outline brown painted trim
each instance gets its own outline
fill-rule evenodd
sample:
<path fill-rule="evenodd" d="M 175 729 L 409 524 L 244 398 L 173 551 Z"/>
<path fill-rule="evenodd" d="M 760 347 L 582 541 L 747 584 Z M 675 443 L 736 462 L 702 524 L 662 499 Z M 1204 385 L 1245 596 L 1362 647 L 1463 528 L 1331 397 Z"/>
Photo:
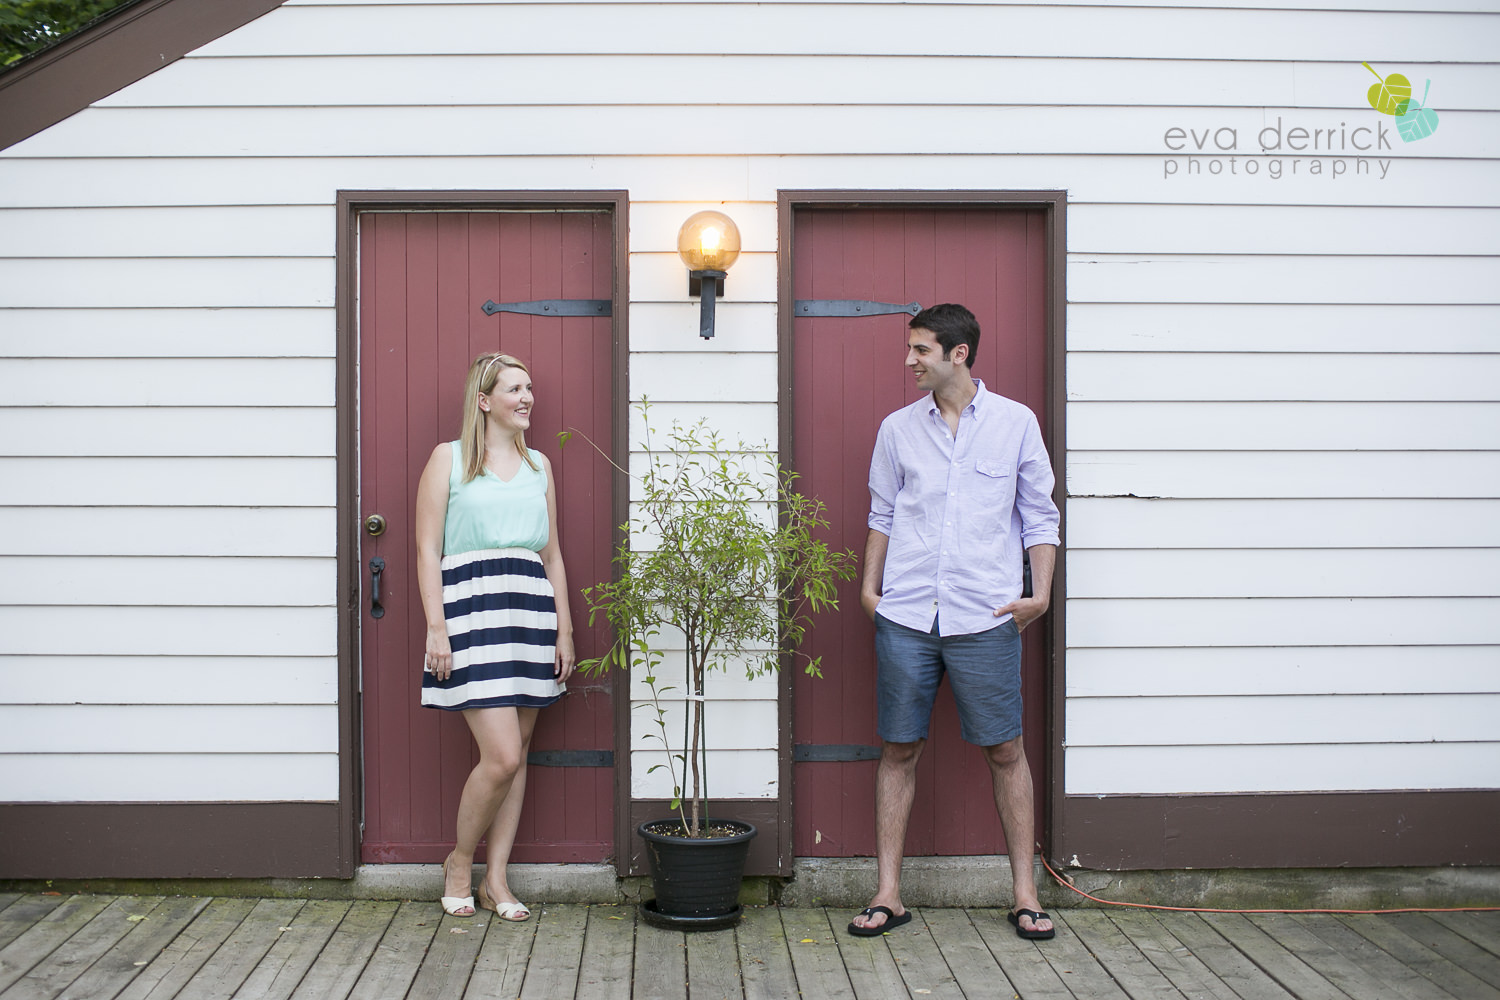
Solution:
<path fill-rule="evenodd" d="M 1147 796 L 1067 796 L 1069 827 L 1057 840 L 1057 860 L 1089 869 L 1117 870 L 1205 868 L 1277 868 L 1487 866 L 1500 865 L 1500 837 L 1496 837 L 1496 817 L 1500 815 L 1500 790 L 1406 791 Z"/>
<path fill-rule="evenodd" d="M 782 801 L 766 799 L 730 799 L 710 801 L 709 814 L 716 818 L 732 819 L 754 824 L 760 832 L 751 843 L 745 871 L 746 876 L 767 876 L 790 875 L 791 859 L 785 855 L 778 857 L 778 838 L 766 835 L 767 828 L 776 823 L 783 807 Z M 641 822 L 669 817 L 672 813 L 668 800 L 633 800 L 627 818 L 628 840 L 622 842 L 628 848 L 621 851 L 622 863 L 620 867 L 622 875 L 649 875 L 642 841 L 635 830 Z"/>
<path fill-rule="evenodd" d="M 586 191 L 505 190 L 406 191 L 347 190 L 337 192 L 336 257 L 338 538 L 339 639 L 340 810 L 346 821 L 339 828 L 339 848 L 347 853 L 342 869 L 345 877 L 352 876 L 359 853 L 362 807 L 358 701 L 360 601 L 360 515 L 357 507 L 359 427 L 355 418 L 357 395 L 358 321 L 356 305 L 358 216 L 361 212 L 398 211 L 528 209 L 593 207 L 611 212 L 613 229 L 613 341 L 612 345 L 614 434 L 611 445 L 617 469 L 628 467 L 628 192 L 621 190 Z M 624 865 L 622 847 L 632 834 L 627 815 L 630 799 L 629 710 L 628 679 L 622 675 L 615 680 L 615 796 L 617 864 Z M 612 477 L 612 516 L 617 527 L 628 518 L 629 479 L 617 470 Z"/>
<path fill-rule="evenodd" d="M 0 149 L 8 148 L 175 61 L 187 53 L 278 8 L 283 0 L 140 0 L 109 15 L 96 24 L 0 73 Z"/>
<path fill-rule="evenodd" d="M 1065 325 L 1066 309 L 1066 191 L 926 190 L 783 190 L 778 192 L 778 444 L 783 465 L 797 469 L 793 433 L 793 318 L 792 259 L 795 209 L 913 206 L 1044 208 L 1047 239 L 1047 373 L 1048 423 L 1045 441 L 1055 472 L 1054 500 L 1064 515 L 1060 529 L 1062 543 L 1053 580 L 1051 609 L 1041 622 L 1050 653 L 1048 679 L 1047 788 L 1043 789 L 1043 827 L 1038 838 L 1049 855 L 1067 818 L 1064 809 L 1065 662 L 1063 637 L 1065 633 L 1066 459 Z M 788 803 L 784 820 L 785 855 L 790 859 L 792 838 L 791 787 L 793 684 L 784 670 L 778 710 L 782 799 Z"/>
<path fill-rule="evenodd" d="M 264 877 L 322 877 L 336 874 L 341 809 L 333 802 L 270 802 L 262 803 L 8 803 L 0 806 L 0 879 Z"/>

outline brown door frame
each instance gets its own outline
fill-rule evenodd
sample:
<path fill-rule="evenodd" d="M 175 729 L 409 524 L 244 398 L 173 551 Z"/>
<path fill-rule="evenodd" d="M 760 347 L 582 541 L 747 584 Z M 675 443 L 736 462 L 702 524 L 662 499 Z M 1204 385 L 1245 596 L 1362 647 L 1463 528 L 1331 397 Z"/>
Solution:
<path fill-rule="evenodd" d="M 619 527 L 628 518 L 628 479 L 619 471 L 628 461 L 628 268 L 628 191 L 398 191 L 340 190 L 337 194 L 336 266 L 337 562 L 338 595 L 339 843 L 344 850 L 338 877 L 353 877 L 357 866 L 362 828 L 361 746 L 359 709 L 361 593 L 359 484 L 358 365 L 358 219 L 361 212 L 538 210 L 598 208 L 612 213 L 613 243 L 612 431 L 610 449 L 617 471 L 613 474 L 611 505 L 616 545 L 621 540 Z M 615 852 L 618 859 L 629 842 L 629 697 L 614 696 L 615 758 Z"/>
<path fill-rule="evenodd" d="M 1044 436 L 1055 474 L 1054 499 L 1060 509 L 1065 509 L 1065 357 L 1066 255 L 1065 222 L 1067 195 L 1065 191 L 782 190 L 778 192 L 778 437 L 781 461 L 794 471 L 797 467 L 793 431 L 793 283 L 794 211 L 805 208 L 855 209 L 912 206 L 930 207 L 1043 209 L 1045 214 L 1046 236 L 1047 431 Z M 1060 551 L 1053 583 L 1051 610 L 1041 624 L 1049 650 L 1046 691 L 1048 724 L 1043 844 L 1043 852 L 1050 855 L 1064 821 L 1064 691 L 1065 559 Z M 785 669 L 780 672 L 778 756 L 781 793 L 778 804 L 778 855 L 784 859 L 784 875 L 792 872 L 794 675 Z M 1061 528 L 1065 542 L 1067 525 L 1065 516 Z"/>

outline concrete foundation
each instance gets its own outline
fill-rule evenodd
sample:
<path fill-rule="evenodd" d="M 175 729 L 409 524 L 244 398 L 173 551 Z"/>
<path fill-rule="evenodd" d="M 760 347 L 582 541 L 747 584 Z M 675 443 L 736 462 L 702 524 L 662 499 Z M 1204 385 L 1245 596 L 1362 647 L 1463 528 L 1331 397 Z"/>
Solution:
<path fill-rule="evenodd" d="M 1073 869 L 1063 872 L 1076 888 L 1105 900 L 1170 906 L 1236 909 L 1378 909 L 1500 906 L 1500 868 L 1280 869 L 1104 872 Z M 37 880 L 0 882 L 0 890 L 340 899 L 435 899 L 442 893 L 441 868 L 437 865 L 366 865 L 351 879 L 141 879 Z M 1004 857 L 909 858 L 903 869 L 902 900 L 911 907 L 1006 907 L 1012 902 L 1009 864 Z M 865 906 L 877 882 L 873 858 L 797 860 L 793 879 L 746 878 L 740 899 L 748 905 L 827 906 L 858 909 Z M 648 878 L 619 878 L 609 864 L 511 865 L 508 880 L 519 897 L 529 902 L 630 904 L 652 897 Z M 1103 905 L 1060 885 L 1038 865 L 1037 882 L 1043 907 L 1091 907 Z M 483 865 L 476 866 L 476 880 L 482 876 Z"/>

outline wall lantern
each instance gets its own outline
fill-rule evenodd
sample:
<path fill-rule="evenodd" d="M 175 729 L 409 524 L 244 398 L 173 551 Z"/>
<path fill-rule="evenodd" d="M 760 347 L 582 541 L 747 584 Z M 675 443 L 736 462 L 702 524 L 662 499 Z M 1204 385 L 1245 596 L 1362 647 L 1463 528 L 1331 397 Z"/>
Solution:
<path fill-rule="evenodd" d="M 679 231 L 677 241 L 678 254 L 689 269 L 689 295 L 701 297 L 700 337 L 710 340 L 714 335 L 716 297 L 722 292 L 726 272 L 740 255 L 741 239 L 737 225 L 726 215 L 717 211 L 708 210 L 695 213 L 686 220 Z"/>

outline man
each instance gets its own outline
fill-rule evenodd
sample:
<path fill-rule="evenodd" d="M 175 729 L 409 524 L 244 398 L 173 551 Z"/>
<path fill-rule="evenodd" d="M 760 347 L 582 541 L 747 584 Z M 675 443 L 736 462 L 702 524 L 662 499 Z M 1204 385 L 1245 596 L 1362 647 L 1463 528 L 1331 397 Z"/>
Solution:
<path fill-rule="evenodd" d="M 1035 416 L 1026 406 L 990 392 L 970 374 L 981 334 L 976 318 L 963 305 L 941 304 L 922 311 L 911 320 L 905 364 L 927 396 L 887 416 L 879 430 L 870 470 L 871 505 L 860 601 L 876 624 L 878 731 L 883 742 L 876 787 L 878 886 L 870 905 L 848 925 L 852 935 L 874 936 L 911 920 L 901 902 L 899 882 L 905 836 L 915 789 L 915 775 L 939 681 L 947 672 L 959 712 L 963 740 L 983 747 L 1010 856 L 1015 902 L 1009 918 L 1022 938 L 1047 939 L 1055 935 L 1051 921 L 1040 908 L 1033 870 L 1033 789 L 1021 737 L 1020 633 L 1048 609 L 1060 515 L 1050 496 L 1055 481 Z M 1034 597 L 1023 598 L 1022 549 L 1029 553 Z"/>

